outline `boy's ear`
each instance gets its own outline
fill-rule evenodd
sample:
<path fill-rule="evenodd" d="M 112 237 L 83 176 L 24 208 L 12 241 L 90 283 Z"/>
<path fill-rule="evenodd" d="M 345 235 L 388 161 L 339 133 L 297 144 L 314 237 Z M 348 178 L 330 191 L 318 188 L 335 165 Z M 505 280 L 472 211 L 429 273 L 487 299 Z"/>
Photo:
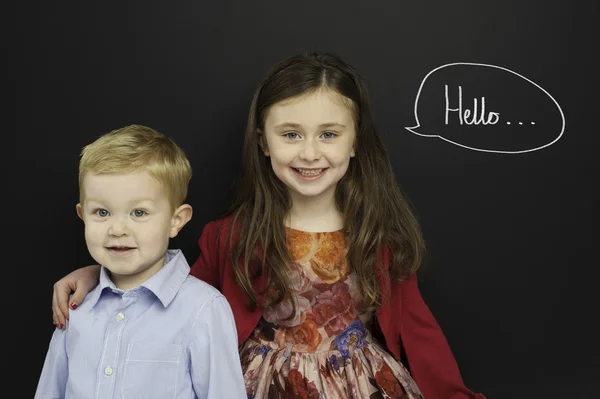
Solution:
<path fill-rule="evenodd" d="M 79 203 L 77 203 L 76 206 L 76 211 L 78 216 L 82 221 L 83 219 L 83 209 L 81 204 Z"/>
<path fill-rule="evenodd" d="M 175 210 L 172 217 L 171 226 L 169 237 L 172 238 L 176 237 L 180 230 L 184 227 L 186 223 L 190 221 L 192 216 L 192 207 L 188 204 L 183 204 Z"/>
<path fill-rule="evenodd" d="M 259 129 L 258 128 L 256 132 L 258 139 L 259 145 L 265 156 L 267 157 L 270 155 L 268 147 L 264 133 Z"/>

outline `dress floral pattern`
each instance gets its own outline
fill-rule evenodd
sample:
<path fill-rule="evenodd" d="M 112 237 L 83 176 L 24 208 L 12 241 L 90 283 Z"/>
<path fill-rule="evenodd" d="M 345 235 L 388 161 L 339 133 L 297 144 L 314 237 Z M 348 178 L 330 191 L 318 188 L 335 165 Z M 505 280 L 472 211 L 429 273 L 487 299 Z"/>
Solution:
<path fill-rule="evenodd" d="M 286 232 L 288 248 L 294 260 L 290 268 L 291 298 L 275 306 L 265 309 L 260 323 L 240 351 L 248 398 L 391 398 L 422 399 L 421 393 L 407 370 L 388 353 L 371 335 L 368 328 L 372 320 L 372 312 L 361 310 L 361 297 L 355 276 L 350 271 L 346 260 L 344 231 L 321 233 L 310 233 L 287 228 Z M 292 300 L 296 307 L 296 314 L 292 317 Z"/>

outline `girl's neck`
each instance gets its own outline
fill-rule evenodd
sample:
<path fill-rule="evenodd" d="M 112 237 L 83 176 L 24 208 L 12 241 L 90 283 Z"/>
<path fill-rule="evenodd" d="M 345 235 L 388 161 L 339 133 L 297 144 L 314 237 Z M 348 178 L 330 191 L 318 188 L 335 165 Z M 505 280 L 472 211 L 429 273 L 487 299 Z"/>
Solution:
<path fill-rule="evenodd" d="M 292 195 L 292 200 L 293 204 L 284 221 L 285 226 L 294 229 L 309 232 L 328 232 L 341 230 L 344 226 L 343 214 L 337 209 L 334 197 L 330 196 L 321 198 L 297 198 Z"/>

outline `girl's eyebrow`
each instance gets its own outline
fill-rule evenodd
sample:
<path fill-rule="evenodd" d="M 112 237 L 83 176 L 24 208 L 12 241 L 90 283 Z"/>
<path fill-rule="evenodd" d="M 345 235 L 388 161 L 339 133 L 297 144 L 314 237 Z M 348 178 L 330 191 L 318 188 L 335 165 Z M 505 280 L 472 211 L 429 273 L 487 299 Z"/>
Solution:
<path fill-rule="evenodd" d="M 274 128 L 288 127 L 295 128 L 300 128 L 301 126 L 302 125 L 296 123 L 290 122 L 283 122 L 274 126 Z M 328 122 L 319 125 L 320 128 L 324 128 L 335 127 L 345 128 L 346 126 L 338 122 Z"/>

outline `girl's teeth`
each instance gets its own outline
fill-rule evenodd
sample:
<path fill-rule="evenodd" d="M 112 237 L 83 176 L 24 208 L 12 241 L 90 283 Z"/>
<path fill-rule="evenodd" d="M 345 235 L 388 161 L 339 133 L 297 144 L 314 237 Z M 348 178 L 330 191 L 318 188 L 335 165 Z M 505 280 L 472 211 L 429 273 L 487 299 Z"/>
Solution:
<path fill-rule="evenodd" d="M 296 169 L 299 173 L 305 176 L 315 176 L 320 174 L 323 170 L 324 169 L 316 169 L 310 170 Z"/>

